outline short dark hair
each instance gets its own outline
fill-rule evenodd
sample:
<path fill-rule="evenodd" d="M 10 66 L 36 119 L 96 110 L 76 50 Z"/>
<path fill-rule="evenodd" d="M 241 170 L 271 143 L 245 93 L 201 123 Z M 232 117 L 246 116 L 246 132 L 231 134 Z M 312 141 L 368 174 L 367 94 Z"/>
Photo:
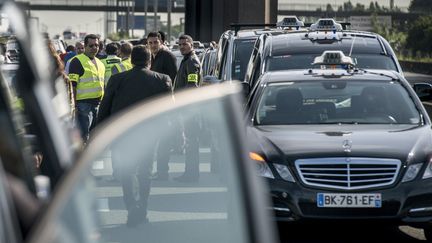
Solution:
<path fill-rule="evenodd" d="M 84 42 L 85 47 L 88 43 L 90 38 L 91 39 L 97 39 L 99 42 L 99 37 L 97 35 L 93 34 L 89 34 L 85 36 L 84 41 Z"/>
<path fill-rule="evenodd" d="M 122 43 L 120 48 L 120 52 L 128 56 L 131 54 L 133 46 L 130 42 L 126 42 Z"/>
<path fill-rule="evenodd" d="M 158 31 L 159 35 L 160 33 L 161 38 L 160 38 L 164 44 L 165 40 L 166 42 L 166 36 L 165 32 L 161 31 Z"/>
<path fill-rule="evenodd" d="M 157 37 L 162 43 L 162 38 L 159 32 L 149 32 L 148 36 L 147 34 L 147 39 L 153 37 Z"/>
<path fill-rule="evenodd" d="M 193 46 L 193 40 L 191 36 L 187 35 L 181 35 L 179 38 L 179 40 L 183 39 L 188 41 L 187 42 L 191 43 Z"/>
<path fill-rule="evenodd" d="M 109 55 L 115 55 L 117 54 L 118 48 L 116 44 L 114 43 L 109 43 L 108 45 L 107 43 L 106 50 L 106 54 Z"/>
<path fill-rule="evenodd" d="M 66 53 L 67 52 L 75 51 L 76 50 L 75 46 L 71 45 L 68 45 L 66 49 Z"/>
<path fill-rule="evenodd" d="M 132 51 L 131 57 L 131 61 L 133 65 L 142 67 L 146 67 L 150 66 L 150 60 L 151 55 L 149 51 L 146 46 L 142 45 L 135 45 Z"/>

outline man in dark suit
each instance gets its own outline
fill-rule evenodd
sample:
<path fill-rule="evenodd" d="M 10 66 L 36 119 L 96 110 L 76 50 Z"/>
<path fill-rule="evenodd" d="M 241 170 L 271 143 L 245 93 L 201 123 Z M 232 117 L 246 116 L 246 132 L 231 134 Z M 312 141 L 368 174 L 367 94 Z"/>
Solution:
<path fill-rule="evenodd" d="M 111 76 L 105 91 L 105 95 L 102 100 L 99 110 L 98 124 L 110 116 L 140 101 L 162 94 L 169 94 L 171 91 L 171 80 L 169 76 L 149 70 L 150 64 L 150 53 L 144 45 L 138 45 L 133 48 L 131 57 L 131 61 L 134 67 L 130 70 Z M 124 152 L 129 150 L 121 146 L 113 146 L 112 151 L 112 159 L 115 164 L 121 165 L 121 182 L 123 190 L 123 198 L 128 211 L 127 226 L 135 226 L 141 223 L 147 222 L 146 214 L 147 212 L 147 204 L 151 183 L 150 176 L 153 160 L 153 154 L 154 148 L 149 148 L 146 152 L 145 158 L 141 161 L 128 161 L 128 154 Z M 133 194 L 133 176 L 138 173 L 139 189 L 139 200 L 136 200 Z"/>
<path fill-rule="evenodd" d="M 163 44 L 164 43 L 161 36 L 160 32 L 150 32 L 147 36 L 147 40 L 148 46 L 152 55 L 151 62 L 151 70 L 156 72 L 165 74 L 170 76 L 171 80 L 173 81 L 177 73 L 177 69 L 176 58 Z M 170 155 L 170 150 L 181 143 L 177 141 L 176 142 L 177 138 L 182 138 L 179 128 L 179 132 L 176 137 L 170 136 L 161 137 L 158 144 L 156 160 L 157 160 L 157 168 L 156 172 L 151 179 L 158 180 L 168 180 L 168 176 Z M 179 127 L 176 123 L 176 121 L 172 121 L 169 125 L 171 127 L 175 126 Z"/>

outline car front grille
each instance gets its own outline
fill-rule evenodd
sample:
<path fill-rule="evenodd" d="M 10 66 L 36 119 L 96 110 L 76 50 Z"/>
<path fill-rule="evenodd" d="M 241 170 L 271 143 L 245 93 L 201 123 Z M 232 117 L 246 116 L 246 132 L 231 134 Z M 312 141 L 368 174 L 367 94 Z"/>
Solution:
<path fill-rule="evenodd" d="M 295 161 L 296 170 L 304 184 L 322 188 L 328 188 L 350 190 L 372 188 L 390 185 L 394 183 L 400 170 L 401 164 L 400 160 L 393 159 L 371 158 L 362 158 L 339 157 L 335 158 L 325 158 L 299 159 Z"/>

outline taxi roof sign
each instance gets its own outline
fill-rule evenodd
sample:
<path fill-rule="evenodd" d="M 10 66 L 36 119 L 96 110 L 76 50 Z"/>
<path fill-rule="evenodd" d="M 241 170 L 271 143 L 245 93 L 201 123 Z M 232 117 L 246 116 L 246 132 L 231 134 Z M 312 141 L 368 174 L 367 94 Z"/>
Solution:
<path fill-rule="evenodd" d="M 296 27 L 297 29 L 304 26 L 304 22 L 299 20 L 296 16 L 289 16 L 282 19 L 282 20 L 276 23 L 276 26 L 281 28 Z"/>
<path fill-rule="evenodd" d="M 337 23 L 334 19 L 330 18 L 322 18 L 324 19 L 319 19 L 316 23 L 312 24 L 311 23 L 310 30 L 313 31 L 341 31 L 343 30 L 343 26 L 339 23 Z"/>
<path fill-rule="evenodd" d="M 346 57 L 342 51 L 324 51 L 322 55 L 317 57 L 316 56 L 312 65 L 342 65 L 355 66 L 355 65 L 351 57 Z"/>

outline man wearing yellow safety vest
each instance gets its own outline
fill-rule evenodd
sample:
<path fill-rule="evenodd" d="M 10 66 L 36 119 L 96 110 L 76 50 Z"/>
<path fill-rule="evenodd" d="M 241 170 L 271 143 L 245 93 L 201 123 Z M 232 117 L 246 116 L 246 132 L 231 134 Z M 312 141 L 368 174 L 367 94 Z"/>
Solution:
<path fill-rule="evenodd" d="M 107 57 L 101 60 L 105 67 L 105 78 L 104 76 L 105 84 L 105 88 L 106 86 L 108 81 L 112 74 L 112 69 L 116 64 L 120 64 L 121 62 L 121 58 L 117 56 L 118 49 L 117 44 L 113 43 L 109 43 L 106 47 L 106 51 Z"/>
<path fill-rule="evenodd" d="M 178 90 L 190 87 L 199 87 L 201 82 L 201 65 L 199 60 L 193 49 L 193 39 L 188 35 L 183 35 L 179 37 L 179 46 L 181 54 L 184 56 L 181 63 L 176 77 L 174 83 L 174 92 L 178 91 Z M 182 120 L 184 137 L 185 159 L 185 171 L 183 175 L 174 179 L 181 182 L 196 182 L 199 178 L 199 134 L 200 124 L 199 117 L 195 117 L 187 120 Z"/>
<path fill-rule="evenodd" d="M 132 49 L 133 47 L 131 43 L 127 42 L 126 42 L 122 44 L 120 48 L 120 58 L 122 59 L 121 63 L 115 64 L 112 68 L 112 75 L 126 71 L 132 69 L 131 57 Z"/>
<path fill-rule="evenodd" d="M 84 46 L 85 48 L 84 53 L 77 55 L 71 60 L 68 76 L 73 85 L 73 91 L 75 100 L 78 123 L 81 129 L 82 136 L 84 141 L 87 141 L 89 136 L 89 132 L 94 125 L 99 104 L 104 94 L 104 82 L 105 68 L 103 63 L 99 59 L 95 57 L 99 48 L 99 37 L 90 33 L 84 40 Z"/>

